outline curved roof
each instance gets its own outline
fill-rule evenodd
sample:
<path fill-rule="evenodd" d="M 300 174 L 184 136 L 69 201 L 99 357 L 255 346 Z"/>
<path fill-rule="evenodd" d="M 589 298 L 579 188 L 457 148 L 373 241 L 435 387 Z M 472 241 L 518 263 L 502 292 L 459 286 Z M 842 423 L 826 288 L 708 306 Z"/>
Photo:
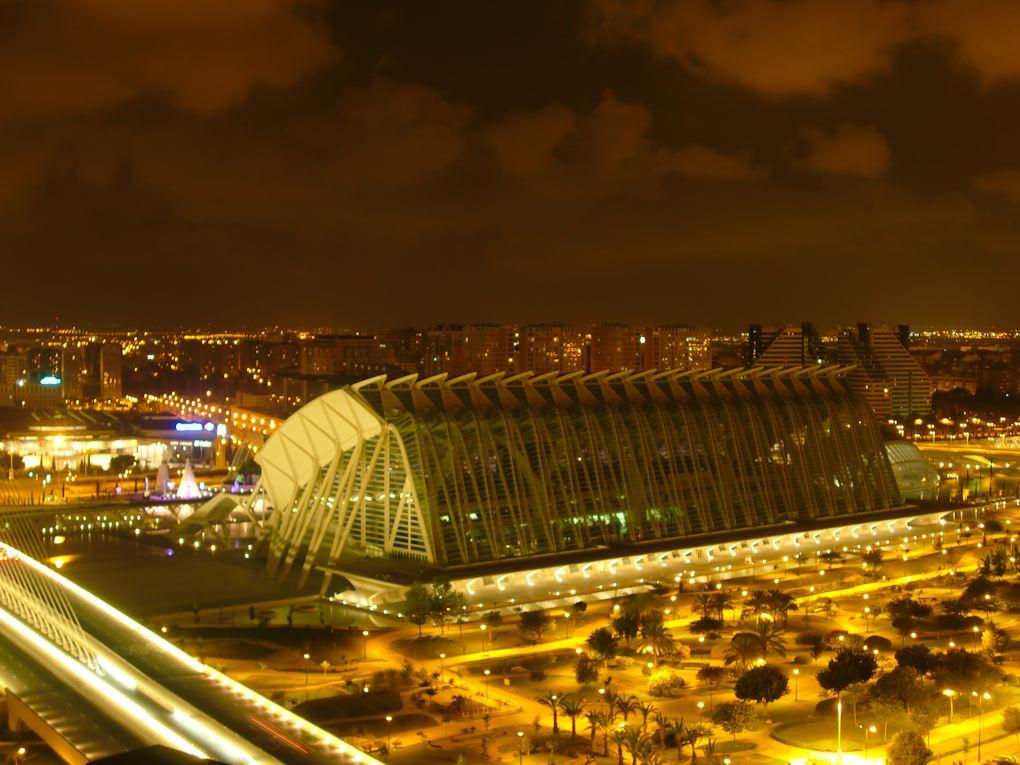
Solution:
<path fill-rule="evenodd" d="M 255 459 L 262 469 L 262 484 L 275 508 L 284 507 L 294 499 L 299 489 L 309 482 L 318 470 L 332 462 L 339 452 L 344 452 L 354 447 L 358 441 L 373 438 L 382 432 L 384 421 L 358 398 L 345 389 L 338 389 L 316 398 L 294 413 L 275 430 Z"/>

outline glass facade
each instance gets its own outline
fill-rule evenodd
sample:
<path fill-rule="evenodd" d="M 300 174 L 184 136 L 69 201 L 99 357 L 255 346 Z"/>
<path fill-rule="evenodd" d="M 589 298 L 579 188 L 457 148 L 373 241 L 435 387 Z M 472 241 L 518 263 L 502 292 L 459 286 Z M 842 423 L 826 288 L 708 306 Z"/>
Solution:
<path fill-rule="evenodd" d="M 447 564 L 461 564 L 586 549 L 619 541 L 639 542 L 756 527 L 896 507 L 901 501 L 876 421 L 864 399 L 843 389 L 836 369 L 574 375 L 534 375 L 387 380 L 379 378 L 356 386 L 356 394 L 397 433 L 406 453 L 406 466 L 376 464 L 376 469 L 408 476 L 421 509 L 432 560 Z"/>

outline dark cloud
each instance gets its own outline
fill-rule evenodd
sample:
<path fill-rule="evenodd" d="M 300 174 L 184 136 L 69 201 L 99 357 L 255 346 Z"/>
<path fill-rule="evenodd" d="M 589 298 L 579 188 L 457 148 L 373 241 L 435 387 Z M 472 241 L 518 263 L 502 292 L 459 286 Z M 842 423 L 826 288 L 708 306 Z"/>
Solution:
<path fill-rule="evenodd" d="M 303 3 L 269 0 L 214 5 L 170 1 L 122 6 L 109 0 L 8 4 L 0 21 L 0 136 L 0 243 L 7 265 L 1 322 L 22 323 L 50 318 L 123 323 L 233 321 L 373 327 L 458 320 L 705 320 L 734 326 L 750 320 L 1016 321 L 1015 310 L 984 299 L 969 302 L 955 267 L 961 260 L 997 282 L 1020 278 L 1015 202 L 1020 201 L 1020 108 L 1014 78 L 1020 66 L 1008 43 L 1017 16 L 1011 4 L 742 0 L 519 3 Z"/>

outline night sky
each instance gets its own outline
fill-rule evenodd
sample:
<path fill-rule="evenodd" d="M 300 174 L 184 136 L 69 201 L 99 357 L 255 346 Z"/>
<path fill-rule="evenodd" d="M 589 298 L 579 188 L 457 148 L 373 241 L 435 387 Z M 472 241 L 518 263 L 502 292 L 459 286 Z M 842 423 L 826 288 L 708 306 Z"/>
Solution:
<path fill-rule="evenodd" d="M 453 321 L 681 321 L 737 328 L 749 321 L 908 322 L 917 325 L 1020 326 L 1020 2 L 959 0 L 713 0 L 294 2 L 286 0 L 0 0 L 0 324 L 59 322 L 104 326 L 231 324 L 374 328 Z"/>

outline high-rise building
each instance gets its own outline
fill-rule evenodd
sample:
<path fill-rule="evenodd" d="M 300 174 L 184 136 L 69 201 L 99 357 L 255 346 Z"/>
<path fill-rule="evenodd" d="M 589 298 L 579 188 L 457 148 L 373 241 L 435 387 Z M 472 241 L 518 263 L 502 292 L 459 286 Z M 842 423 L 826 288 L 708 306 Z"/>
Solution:
<path fill-rule="evenodd" d="M 643 351 L 648 339 L 642 330 L 637 327 L 614 324 L 603 324 L 594 326 L 591 331 L 589 372 L 607 370 L 614 371 L 621 370 L 643 370 Z"/>
<path fill-rule="evenodd" d="M 548 372 L 568 372 L 586 369 L 587 348 L 589 338 L 585 330 L 558 324 L 524 325 L 519 330 L 518 368 L 541 374 Z"/>
<path fill-rule="evenodd" d="M 711 365 L 710 333 L 683 325 L 661 325 L 643 331 L 646 342 L 642 344 L 642 369 L 675 370 L 708 369 Z"/>
<path fill-rule="evenodd" d="M 825 360 L 825 353 L 820 337 L 812 323 L 803 323 L 799 325 L 790 325 L 780 328 L 765 328 L 757 324 L 750 326 L 748 336 L 748 354 L 749 364 L 753 366 L 802 366 L 820 363 Z"/>
<path fill-rule="evenodd" d="M 850 387 L 864 396 L 880 419 L 922 417 L 931 412 L 931 379 L 909 351 L 909 329 L 905 324 L 892 329 L 885 325 L 874 326 L 866 323 L 857 324 L 856 331 L 848 329 L 840 333 L 836 349 L 836 358 L 839 363 L 855 366 L 846 376 Z"/>
<path fill-rule="evenodd" d="M 122 395 L 122 349 L 119 343 L 106 342 L 101 345 L 99 351 L 99 398 L 109 401 L 120 399 Z"/>

